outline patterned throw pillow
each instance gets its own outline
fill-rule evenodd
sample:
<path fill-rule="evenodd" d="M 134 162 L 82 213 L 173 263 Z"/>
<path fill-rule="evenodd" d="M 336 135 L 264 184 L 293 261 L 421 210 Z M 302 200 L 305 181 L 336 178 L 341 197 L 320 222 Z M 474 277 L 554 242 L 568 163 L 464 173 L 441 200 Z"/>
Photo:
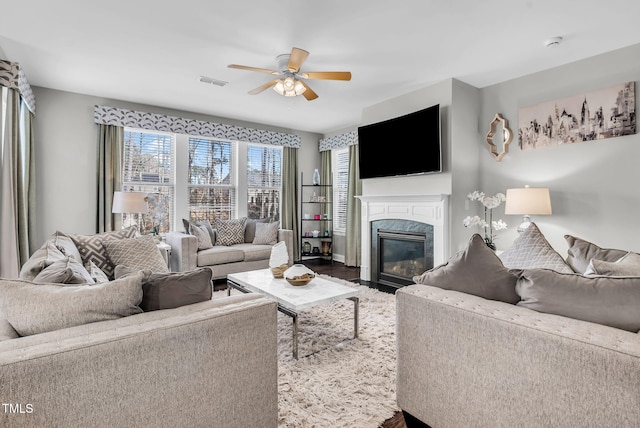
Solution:
<path fill-rule="evenodd" d="M 215 228 L 217 231 L 216 241 L 215 246 L 225 246 L 244 243 L 244 230 L 246 219 L 244 216 L 243 218 L 230 220 L 224 220 L 216 219 L 214 223 Z"/>
<path fill-rule="evenodd" d="M 252 244 L 268 244 L 272 245 L 277 243 L 278 234 L 279 228 L 279 222 L 275 222 L 271 223 L 257 223 L 256 226 L 255 236 Z"/>
<path fill-rule="evenodd" d="M 82 235 L 68 234 L 75 244 L 82 258 L 83 265 L 85 265 L 92 260 L 109 278 L 113 278 L 113 271 L 115 266 L 110 260 L 103 245 L 104 239 L 123 239 L 136 237 L 137 231 L 137 226 L 132 226 L 121 230 L 91 235 Z"/>
<path fill-rule="evenodd" d="M 572 269 L 564 260 L 560 254 L 556 252 L 546 239 L 535 223 L 531 223 L 529 227 L 513 242 L 513 245 L 499 256 L 505 267 L 512 269 L 522 269 L 545 268 L 564 273 L 573 273 Z"/>
<path fill-rule="evenodd" d="M 148 270 L 161 273 L 169 272 L 167 265 L 158 248 L 153 237 L 148 235 L 144 235 L 136 238 L 126 239 L 107 239 L 102 242 L 110 259 L 114 266 L 121 265 L 125 265 L 133 269 L 140 270 Z"/>

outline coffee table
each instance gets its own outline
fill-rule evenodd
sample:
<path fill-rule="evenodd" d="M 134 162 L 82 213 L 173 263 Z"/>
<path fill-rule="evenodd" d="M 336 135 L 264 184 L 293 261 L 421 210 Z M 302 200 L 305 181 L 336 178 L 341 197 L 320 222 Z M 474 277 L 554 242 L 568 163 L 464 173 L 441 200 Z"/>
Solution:
<path fill-rule="evenodd" d="M 293 286 L 284 279 L 275 279 L 269 268 L 226 275 L 228 296 L 233 288 L 245 293 L 254 292 L 263 294 L 277 300 L 278 310 L 292 318 L 293 322 L 293 357 L 298 360 L 298 315 L 301 310 L 343 299 L 348 299 L 354 302 L 354 338 L 358 338 L 359 299 L 357 290 L 316 276 L 309 284 L 302 286 Z"/>

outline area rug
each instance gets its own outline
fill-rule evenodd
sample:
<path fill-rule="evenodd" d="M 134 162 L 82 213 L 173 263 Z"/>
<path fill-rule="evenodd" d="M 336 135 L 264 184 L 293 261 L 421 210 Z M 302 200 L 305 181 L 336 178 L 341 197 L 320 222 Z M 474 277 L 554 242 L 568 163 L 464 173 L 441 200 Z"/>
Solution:
<path fill-rule="evenodd" d="M 278 311 L 278 374 L 279 428 L 329 428 L 333 427 L 366 428 L 377 428 L 399 410 L 396 401 L 395 295 L 324 275 L 319 276 L 359 289 L 359 337 L 353 340 L 353 301 L 343 300 L 305 310 L 299 315 L 298 350 L 300 358 L 296 361 L 292 355 L 292 319 Z"/>

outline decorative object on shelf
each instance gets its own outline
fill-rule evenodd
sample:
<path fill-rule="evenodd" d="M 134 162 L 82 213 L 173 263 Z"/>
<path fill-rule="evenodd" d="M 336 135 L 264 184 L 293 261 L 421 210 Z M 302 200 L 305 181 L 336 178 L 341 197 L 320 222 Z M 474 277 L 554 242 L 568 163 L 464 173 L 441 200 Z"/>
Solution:
<path fill-rule="evenodd" d="M 317 168 L 314 171 L 312 179 L 312 184 L 315 185 L 320 185 L 320 174 Z"/>
<path fill-rule="evenodd" d="M 310 214 L 308 213 L 304 213 L 304 219 L 306 220 L 310 219 Z"/>
<path fill-rule="evenodd" d="M 319 237 L 320 231 L 318 230 L 312 230 L 312 232 L 311 232 L 313 237 L 315 238 Z"/>
<path fill-rule="evenodd" d="M 527 185 L 523 188 L 507 189 L 506 197 L 505 212 L 506 215 L 523 215 L 523 221 L 519 226 L 517 230 L 521 233 L 528 228 L 531 223 L 531 215 L 551 215 L 552 211 L 549 190 L 548 188 L 532 188 Z"/>
<path fill-rule="evenodd" d="M 310 242 L 306 241 L 302 243 L 302 250 L 303 254 L 310 254 L 312 248 Z"/>
<path fill-rule="evenodd" d="M 314 214 L 314 218 L 315 220 L 319 220 L 321 219 L 321 215 L 320 214 L 316 214 L 315 216 Z"/>
<path fill-rule="evenodd" d="M 486 136 L 485 141 L 489 149 L 490 154 L 499 162 L 508 152 L 508 147 L 513 139 L 513 134 L 509 127 L 508 120 L 503 117 L 500 113 L 497 113 L 494 118 L 490 123 L 490 129 Z M 502 144 L 502 150 L 498 153 L 498 144 Z M 502 138 L 496 138 L 496 135 L 502 135 Z M 499 133 L 499 127 L 503 129 Z"/>
<path fill-rule="evenodd" d="M 330 234 L 329 230 L 325 230 L 324 232 L 324 236 L 326 237 L 330 236 Z"/>
<path fill-rule="evenodd" d="M 331 250 L 332 242 L 330 241 L 322 241 L 321 245 L 322 247 L 322 253 L 325 255 L 329 255 L 331 254 Z"/>
<path fill-rule="evenodd" d="M 315 246 L 317 247 L 313 247 L 312 252 L 312 254 L 317 255 L 321 254 L 320 253 L 320 251 L 319 247 Z"/>
<path fill-rule="evenodd" d="M 301 286 L 306 285 L 315 277 L 315 273 L 304 265 L 300 264 L 295 264 L 286 270 L 285 270 L 283 275 L 286 280 L 292 285 L 297 286 Z"/>
<path fill-rule="evenodd" d="M 487 246 L 495 251 L 496 247 L 494 241 L 496 239 L 494 231 L 502 230 L 507 228 L 507 224 L 501 219 L 494 222 L 492 210 L 498 206 L 507 199 L 504 193 L 498 193 L 493 196 L 487 196 L 483 192 L 477 191 L 477 190 L 467 195 L 467 198 L 472 201 L 477 201 L 483 204 L 484 210 L 484 218 L 477 216 L 467 216 L 463 221 L 464 227 L 479 226 L 484 229 L 484 240 Z"/>
<path fill-rule="evenodd" d="M 635 109 L 630 106 L 636 106 L 635 95 L 635 80 L 595 91 L 520 108 L 519 113 L 518 133 L 520 137 L 519 145 L 522 150 L 533 149 L 585 141 L 609 138 L 635 134 L 637 130 Z"/>

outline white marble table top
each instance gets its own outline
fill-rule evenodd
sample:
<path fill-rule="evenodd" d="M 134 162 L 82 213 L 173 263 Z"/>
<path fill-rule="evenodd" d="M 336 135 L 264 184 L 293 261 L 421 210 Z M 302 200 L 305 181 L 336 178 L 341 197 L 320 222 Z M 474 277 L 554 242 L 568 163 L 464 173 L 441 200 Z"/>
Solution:
<path fill-rule="evenodd" d="M 269 269 L 250 271 L 230 274 L 226 277 L 233 282 L 251 291 L 266 295 L 276 300 L 280 305 L 295 311 L 334 301 L 358 296 L 358 290 L 317 276 L 305 286 L 293 286 L 284 279 L 275 279 Z"/>

